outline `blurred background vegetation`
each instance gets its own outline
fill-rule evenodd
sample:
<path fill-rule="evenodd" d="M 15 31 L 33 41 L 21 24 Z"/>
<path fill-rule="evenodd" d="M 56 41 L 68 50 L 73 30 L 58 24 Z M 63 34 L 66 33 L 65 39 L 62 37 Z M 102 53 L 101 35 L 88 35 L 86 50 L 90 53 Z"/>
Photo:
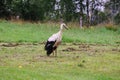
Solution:
<path fill-rule="evenodd" d="M 80 23 L 80 27 L 83 27 L 84 25 L 88 27 L 91 25 L 95 25 L 99 24 L 108 23 L 120 24 L 120 0 L 1 0 L 0 3 L 0 18 L 2 19 L 11 20 L 15 19 L 13 20 L 19 19 L 23 20 L 36 21 L 60 21 L 62 19 L 67 22 L 76 22 Z"/>

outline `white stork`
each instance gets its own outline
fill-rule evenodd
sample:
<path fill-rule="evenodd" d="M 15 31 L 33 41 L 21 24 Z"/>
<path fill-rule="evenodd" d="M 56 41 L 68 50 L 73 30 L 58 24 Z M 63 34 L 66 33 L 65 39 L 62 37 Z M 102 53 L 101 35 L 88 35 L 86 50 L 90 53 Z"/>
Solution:
<path fill-rule="evenodd" d="M 59 33 L 58 31 L 55 35 L 54 33 L 51 37 L 50 36 L 46 43 L 45 48 L 45 49 L 47 52 L 47 56 L 51 56 L 50 55 L 53 51 L 53 56 L 54 54 L 54 50 L 56 54 L 54 55 L 57 56 L 57 48 L 60 43 L 61 43 L 63 30 L 64 28 L 67 29 L 68 29 L 68 28 L 65 23 L 62 23 L 60 26 L 60 28 Z"/>

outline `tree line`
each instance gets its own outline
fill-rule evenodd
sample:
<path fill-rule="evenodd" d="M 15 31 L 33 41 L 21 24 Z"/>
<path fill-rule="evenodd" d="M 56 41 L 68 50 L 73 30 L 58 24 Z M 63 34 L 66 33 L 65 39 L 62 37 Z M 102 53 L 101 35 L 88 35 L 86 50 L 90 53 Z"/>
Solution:
<path fill-rule="evenodd" d="M 80 25 L 81 28 L 83 25 L 87 25 L 89 28 L 89 25 L 94 25 L 106 22 L 112 21 L 119 25 L 120 21 L 120 0 L 107 0 L 107 2 L 104 2 L 104 0 L 1 0 L 0 3 L 0 18 L 4 18 L 8 20 L 10 20 L 12 18 L 20 18 L 25 20 L 40 21 L 38 20 L 43 21 L 51 20 L 56 21 L 62 19 L 68 22 L 71 21 L 79 21 Z M 102 11 L 100 10 L 104 8 L 104 11 Z"/>

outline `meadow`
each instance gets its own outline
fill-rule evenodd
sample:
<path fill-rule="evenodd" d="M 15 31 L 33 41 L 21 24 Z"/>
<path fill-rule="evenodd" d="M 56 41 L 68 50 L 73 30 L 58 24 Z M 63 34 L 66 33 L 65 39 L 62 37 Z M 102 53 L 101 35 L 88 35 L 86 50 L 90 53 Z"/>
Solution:
<path fill-rule="evenodd" d="M 22 23 L 24 22 L 15 23 L 17 22 L 0 21 L 0 80 L 120 80 L 120 49 L 120 29 L 116 30 L 117 31 L 107 29 L 103 26 L 97 27 L 92 27 L 88 29 L 85 28 L 81 29 L 79 28 L 74 25 L 68 24 L 69 30 L 64 30 L 62 43 L 58 48 L 58 56 L 56 57 L 52 55 L 48 58 L 44 50 L 44 45 L 49 36 L 51 36 L 51 35 L 59 30 L 59 24 L 47 23 L 37 23 L 39 24 L 33 23 Z"/>
<path fill-rule="evenodd" d="M 39 23 L 38 24 L 34 23 L 28 23 L 20 22 L 18 23 L 14 22 L 0 21 L 0 42 L 26 42 L 39 43 L 44 42 L 54 33 L 58 32 L 59 28 L 59 23 L 54 24 L 50 23 L 41 23 L 43 24 Z M 103 26 L 99 27 L 92 27 L 88 29 L 86 28 L 80 29 L 79 27 L 72 24 L 68 24 L 69 30 L 64 30 L 63 35 L 63 42 L 74 43 L 74 42 L 83 43 L 106 44 L 119 44 L 120 42 L 120 26 L 117 27 L 119 27 L 117 31 L 107 29 Z"/>

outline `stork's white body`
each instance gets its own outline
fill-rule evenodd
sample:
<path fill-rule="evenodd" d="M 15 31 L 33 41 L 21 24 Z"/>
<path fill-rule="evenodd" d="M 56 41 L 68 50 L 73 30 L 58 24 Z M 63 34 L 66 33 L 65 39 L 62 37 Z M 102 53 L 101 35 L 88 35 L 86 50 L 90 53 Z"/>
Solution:
<path fill-rule="evenodd" d="M 58 33 L 54 34 L 50 37 L 49 37 L 48 41 L 61 41 L 62 39 L 62 32 L 60 30 Z"/>
<path fill-rule="evenodd" d="M 52 35 L 48 40 L 49 41 L 56 41 L 57 44 L 58 42 L 61 43 L 62 37 L 62 30 L 61 30 L 57 33 Z M 54 46 L 56 46 L 55 44 Z"/>

